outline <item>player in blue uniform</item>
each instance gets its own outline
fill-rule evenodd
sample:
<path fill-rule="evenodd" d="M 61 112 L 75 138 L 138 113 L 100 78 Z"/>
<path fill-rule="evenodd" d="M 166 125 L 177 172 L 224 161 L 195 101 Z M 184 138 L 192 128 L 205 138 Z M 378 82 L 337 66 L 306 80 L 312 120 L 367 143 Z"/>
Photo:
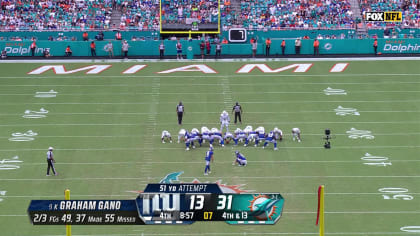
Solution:
<path fill-rule="evenodd" d="M 210 161 L 213 162 L 214 162 L 213 153 L 213 148 L 211 145 L 209 149 L 206 153 L 205 159 L 206 163 L 206 166 L 204 171 L 204 175 L 209 175 L 207 174 L 211 173 L 210 166 Z"/>
<path fill-rule="evenodd" d="M 245 166 L 247 165 L 247 161 L 246 159 L 239 151 L 235 151 L 235 156 L 236 156 L 235 160 L 232 165 L 235 165 L 236 163 L 240 166 Z"/>
<path fill-rule="evenodd" d="M 231 142 L 231 141 L 235 139 L 232 133 L 228 132 L 226 132 L 224 136 L 224 142 L 227 144 Z"/>
<path fill-rule="evenodd" d="M 204 144 L 206 140 L 210 143 L 212 143 L 211 133 L 209 129 L 206 127 L 202 127 L 201 130 L 201 139 L 199 140 L 200 144 L 200 147 L 203 142 Z"/>
<path fill-rule="evenodd" d="M 258 132 L 257 130 L 257 137 L 255 141 L 255 146 L 259 146 L 258 145 L 261 140 L 262 143 L 265 139 L 266 135 L 264 131 L 263 130 L 259 130 Z"/>
<path fill-rule="evenodd" d="M 247 146 L 248 145 L 250 141 L 255 140 L 257 140 L 258 136 L 257 137 L 257 132 L 255 131 L 250 131 L 249 133 L 248 131 L 248 136 L 246 140 L 245 141 L 245 142 L 244 146 Z"/>
<path fill-rule="evenodd" d="M 192 136 L 187 130 L 185 133 L 184 139 L 185 139 L 186 150 L 188 151 L 191 143 L 193 143 Z"/>
<path fill-rule="evenodd" d="M 277 150 L 277 141 L 275 137 L 275 133 L 276 132 L 272 131 L 266 136 L 265 141 L 263 148 L 265 148 L 268 144 L 270 142 L 274 144 L 274 150 Z"/>

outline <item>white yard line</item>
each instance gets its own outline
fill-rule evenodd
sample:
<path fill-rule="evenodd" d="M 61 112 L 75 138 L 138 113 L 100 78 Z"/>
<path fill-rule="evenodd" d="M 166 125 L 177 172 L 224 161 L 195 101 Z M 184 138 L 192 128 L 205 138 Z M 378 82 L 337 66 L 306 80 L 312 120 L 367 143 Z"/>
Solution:
<path fill-rule="evenodd" d="M 62 113 L 58 112 L 50 113 L 49 112 L 48 116 L 73 115 L 101 115 L 99 116 L 108 115 L 150 115 L 150 112 L 66 112 Z M 313 110 L 287 111 L 261 111 L 257 112 L 253 111 L 247 111 L 246 114 L 291 114 L 314 113 L 334 113 L 333 109 L 329 110 L 319 110 L 317 111 Z M 363 113 L 420 113 L 420 110 L 382 110 L 384 111 L 378 110 L 374 111 L 370 110 L 358 110 L 358 112 Z M 23 115 L 23 113 L 0 113 L 0 116 L 19 116 Z M 221 112 L 197 112 L 192 111 L 187 114 L 218 114 Z M 175 112 L 160 112 L 154 114 L 161 115 L 173 114 Z"/>
<path fill-rule="evenodd" d="M 282 125 L 280 124 L 289 125 L 302 125 L 325 124 L 348 124 L 352 125 L 357 124 L 403 124 L 407 125 L 414 124 L 419 124 L 420 120 L 416 121 L 343 121 L 339 122 L 325 121 L 295 121 L 291 122 L 285 121 L 287 122 L 259 122 L 258 125 Z M 48 126 L 137 126 L 142 127 L 150 125 L 145 123 L 85 123 L 78 123 L 80 124 L 74 123 L 75 124 L 69 123 L 62 123 L 60 124 L 0 124 L 0 127 L 24 127 L 29 126 L 33 127 Z M 174 125 L 174 121 L 169 123 L 154 123 L 151 125 L 164 125 L 168 126 L 170 125 Z M 206 125 L 211 125 L 213 126 L 220 125 L 220 123 L 206 123 Z M 188 125 L 204 125 L 200 122 L 198 123 L 188 123 Z"/>
<path fill-rule="evenodd" d="M 123 150 L 127 151 L 148 150 L 181 150 L 184 148 L 181 146 L 179 147 L 158 147 L 154 148 L 126 147 L 101 148 L 60 148 L 54 149 L 61 152 L 64 151 L 119 151 Z M 383 149 L 406 148 L 416 148 L 414 149 L 420 148 L 420 145 L 400 145 L 402 146 L 394 145 L 386 145 L 382 146 L 366 145 L 364 146 L 334 146 L 333 149 L 359 149 L 363 148 L 378 149 Z M 45 148 L 23 148 L 21 149 L 0 149 L 0 152 L 8 152 L 39 151 L 45 151 Z M 321 146 L 298 146 L 296 147 L 279 147 L 279 149 L 325 149 Z M 255 147 L 251 146 L 246 148 L 248 149 L 252 148 L 256 149 L 260 149 L 262 147 Z M 219 147 L 215 148 L 219 150 Z"/>
<path fill-rule="evenodd" d="M 375 179 L 376 178 L 386 179 L 399 178 L 399 179 L 404 178 L 413 179 L 420 178 L 420 175 L 404 176 L 394 176 L 388 175 L 390 176 L 240 176 L 242 177 L 234 176 L 223 176 L 225 177 L 217 176 L 211 177 L 205 176 L 201 176 L 198 178 L 203 179 L 215 180 L 224 179 L 233 179 L 237 180 L 241 179 L 245 179 L 248 181 L 255 181 L 268 180 L 291 179 L 298 179 L 329 178 L 362 178 L 366 179 L 371 178 Z M 143 183 L 147 183 L 152 182 L 149 180 L 154 180 L 158 181 L 162 179 L 161 175 L 160 177 L 148 177 L 149 182 L 142 177 L 105 177 L 101 178 L 97 177 L 93 178 L 88 177 L 84 178 L 70 178 L 50 177 L 46 177 L 42 179 L 38 179 L 32 178 L 29 179 L 25 178 L 5 178 L 1 181 L 85 181 L 90 180 L 95 181 L 119 181 L 123 180 L 127 181 L 132 180 Z M 198 177 L 192 177 L 186 176 L 185 178 L 191 179 L 195 179 Z"/>
<path fill-rule="evenodd" d="M 233 93 L 238 95 L 243 94 L 316 94 L 323 95 L 323 93 L 319 91 L 272 91 L 250 92 L 231 92 L 230 88 L 222 87 L 224 92 L 220 93 L 216 92 L 212 93 L 206 92 L 164 92 L 160 92 L 157 94 L 166 95 L 186 95 L 184 94 L 193 95 L 229 95 Z M 63 96 L 90 96 L 94 95 L 101 96 L 111 96 L 132 95 L 155 95 L 158 93 L 143 93 L 139 92 L 127 93 L 122 93 L 116 92 L 114 93 L 60 93 L 60 97 Z M 362 94 L 366 93 L 370 94 L 375 93 L 404 93 L 402 94 L 411 93 L 420 93 L 420 90 L 400 90 L 396 91 L 376 90 L 371 90 L 355 91 L 347 90 L 347 92 L 354 94 L 360 93 Z M 28 94 L 8 93 L 0 93 L 0 96 L 33 96 L 33 93 Z M 224 82 L 225 85 L 229 83 Z M 228 80 L 224 78 L 223 80 Z"/>
<path fill-rule="evenodd" d="M 293 100 L 295 101 L 241 101 L 241 104 L 299 104 L 303 104 L 308 103 L 306 104 L 319 103 L 333 103 L 331 104 L 338 103 L 412 103 L 410 102 L 419 103 L 420 100 L 341 100 L 337 101 L 329 100 L 305 100 L 299 101 Z M 54 102 L 32 103 L 21 103 L 23 102 L 15 103 L 0 103 L 0 105 L 11 105 L 15 106 L 28 105 L 149 105 L 150 101 L 146 102 Z M 190 100 L 184 100 L 183 103 L 187 104 L 219 104 L 223 103 L 219 101 L 205 101 L 207 102 L 193 100 L 189 101 Z M 161 101 L 160 104 L 173 104 L 173 101 Z"/>

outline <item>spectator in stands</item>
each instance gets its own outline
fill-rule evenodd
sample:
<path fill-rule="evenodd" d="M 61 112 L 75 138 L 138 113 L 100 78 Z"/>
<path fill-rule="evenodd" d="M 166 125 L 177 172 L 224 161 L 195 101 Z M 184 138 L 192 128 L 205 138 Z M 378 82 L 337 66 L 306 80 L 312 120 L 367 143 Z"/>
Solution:
<path fill-rule="evenodd" d="M 164 52 L 165 48 L 164 41 L 162 40 L 160 45 L 159 46 L 160 59 L 163 59 L 164 57 Z"/>
<path fill-rule="evenodd" d="M 43 54 L 44 58 L 49 58 L 51 56 L 48 48 L 46 48 L 45 50 L 44 48 Z"/>
<path fill-rule="evenodd" d="M 256 57 L 257 45 L 257 40 L 252 40 L 251 47 L 252 45 L 252 58 L 255 58 Z"/>
<path fill-rule="evenodd" d="M 295 41 L 295 52 L 298 56 L 300 53 L 301 45 L 301 41 L 298 37 Z"/>
<path fill-rule="evenodd" d="M 318 56 L 319 54 L 319 43 L 318 39 L 315 39 L 313 43 L 314 51 L 314 56 Z"/>
<path fill-rule="evenodd" d="M 72 56 L 72 51 L 69 45 L 68 45 L 66 49 L 65 50 L 66 57 L 67 56 L 69 57 Z"/>
<path fill-rule="evenodd" d="M 115 33 L 115 39 L 118 40 L 122 40 L 122 33 L 121 35 L 120 31 L 117 31 L 116 35 Z"/>
<path fill-rule="evenodd" d="M 222 41 L 222 44 L 228 44 L 228 40 L 224 37 Z"/>
<path fill-rule="evenodd" d="M 266 46 L 266 57 L 269 57 L 270 53 L 271 42 L 270 38 L 267 38 L 265 42 Z"/>
<path fill-rule="evenodd" d="M 37 46 L 36 45 L 36 40 L 33 40 L 30 47 L 32 58 L 35 54 L 35 51 Z"/>
<path fill-rule="evenodd" d="M 49 36 L 48 39 L 48 41 L 54 41 L 53 37 L 51 36 Z"/>
<path fill-rule="evenodd" d="M 130 47 L 126 40 L 124 40 L 121 47 L 122 47 L 122 52 L 124 59 L 128 59 L 128 48 Z"/>
<path fill-rule="evenodd" d="M 104 49 L 108 54 L 110 58 L 114 57 L 113 49 L 113 45 L 111 41 L 109 41 L 108 44 L 105 45 Z"/>
<path fill-rule="evenodd" d="M 285 40 L 282 40 L 281 46 L 282 52 L 283 57 L 285 54 L 286 43 Z"/>
<path fill-rule="evenodd" d="M 96 57 L 96 45 L 94 41 L 92 41 L 90 45 L 91 56 L 94 57 Z"/>
<path fill-rule="evenodd" d="M 204 41 L 201 41 L 200 46 L 201 59 L 204 59 L 205 48 L 205 44 Z"/>
<path fill-rule="evenodd" d="M 86 32 L 84 32 L 82 36 L 83 37 L 83 41 L 88 41 L 88 33 Z"/>
<path fill-rule="evenodd" d="M 103 41 L 104 39 L 104 34 L 101 30 L 95 37 L 95 39 L 99 41 Z"/>
<path fill-rule="evenodd" d="M 378 43 L 377 39 L 375 39 L 373 45 L 375 57 L 377 55 L 377 51 Z"/>
<path fill-rule="evenodd" d="M 6 59 L 7 57 L 7 53 L 5 49 L 3 51 L 2 49 L 1 55 L 1 59 Z"/>
<path fill-rule="evenodd" d="M 221 57 L 221 43 L 220 42 L 216 44 L 216 53 L 215 57 L 216 59 Z"/>

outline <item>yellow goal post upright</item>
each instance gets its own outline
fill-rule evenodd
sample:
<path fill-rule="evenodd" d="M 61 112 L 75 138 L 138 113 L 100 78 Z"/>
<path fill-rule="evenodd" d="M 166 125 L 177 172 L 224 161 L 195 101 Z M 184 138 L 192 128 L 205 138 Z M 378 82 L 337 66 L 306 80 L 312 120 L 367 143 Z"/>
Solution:
<path fill-rule="evenodd" d="M 319 225 L 319 234 L 320 236 L 324 236 L 325 230 L 325 216 L 324 218 L 325 211 L 324 207 L 325 207 L 324 203 L 325 187 L 324 185 L 320 185 L 318 188 L 318 207 L 317 214 L 316 225 Z"/>
<path fill-rule="evenodd" d="M 66 225 L 66 236 L 71 236 L 71 225 Z M 65 191 L 65 200 L 70 200 L 70 191 L 71 190 L 67 189 Z"/>
<path fill-rule="evenodd" d="M 201 30 L 195 31 L 190 31 L 192 30 L 186 31 L 163 31 L 162 26 L 162 1 L 164 0 L 159 0 L 159 9 L 160 7 L 159 14 L 160 34 L 188 34 L 190 39 L 192 33 L 193 34 L 220 34 L 221 32 L 221 19 L 220 4 L 221 0 L 218 0 L 218 20 L 217 22 L 218 26 L 217 31 L 199 31 Z"/>

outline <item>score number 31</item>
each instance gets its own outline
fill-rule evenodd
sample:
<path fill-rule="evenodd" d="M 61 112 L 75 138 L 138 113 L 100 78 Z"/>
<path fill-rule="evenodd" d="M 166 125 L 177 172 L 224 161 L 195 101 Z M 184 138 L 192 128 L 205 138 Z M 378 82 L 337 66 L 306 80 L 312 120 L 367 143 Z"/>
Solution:
<path fill-rule="evenodd" d="M 217 210 L 223 210 L 225 209 L 230 210 L 232 205 L 232 195 L 218 195 L 218 199 Z M 204 195 L 191 195 L 190 198 L 190 210 L 202 210 L 204 206 Z"/>

